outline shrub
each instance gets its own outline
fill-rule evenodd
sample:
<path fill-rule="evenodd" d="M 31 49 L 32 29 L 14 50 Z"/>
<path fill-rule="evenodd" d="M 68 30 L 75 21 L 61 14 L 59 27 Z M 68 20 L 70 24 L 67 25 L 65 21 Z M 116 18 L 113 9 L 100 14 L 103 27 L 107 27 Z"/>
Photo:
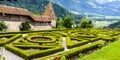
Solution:
<path fill-rule="evenodd" d="M 6 31 L 7 27 L 3 21 L 0 21 L 0 31 L 3 31 L 5 29 Z"/>
<path fill-rule="evenodd" d="M 30 22 L 28 21 L 21 23 L 20 27 L 19 25 L 20 31 L 24 31 L 29 30 L 31 29 Z"/>

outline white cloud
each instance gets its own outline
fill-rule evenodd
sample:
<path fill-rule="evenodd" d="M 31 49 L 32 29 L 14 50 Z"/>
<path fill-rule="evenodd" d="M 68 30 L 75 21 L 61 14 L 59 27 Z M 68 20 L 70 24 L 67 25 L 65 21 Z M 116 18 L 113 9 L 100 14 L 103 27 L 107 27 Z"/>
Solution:
<path fill-rule="evenodd" d="M 69 11 L 72 13 L 79 15 L 81 13 L 74 11 Z"/>
<path fill-rule="evenodd" d="M 108 3 L 109 2 L 120 1 L 120 0 L 97 0 L 95 1 L 101 4 Z"/>

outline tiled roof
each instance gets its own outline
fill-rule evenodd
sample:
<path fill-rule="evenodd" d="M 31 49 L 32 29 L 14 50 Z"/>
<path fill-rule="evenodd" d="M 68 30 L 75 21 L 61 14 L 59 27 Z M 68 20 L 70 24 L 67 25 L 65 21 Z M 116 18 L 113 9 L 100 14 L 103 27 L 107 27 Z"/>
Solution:
<path fill-rule="evenodd" d="M 52 12 L 48 11 L 51 10 L 52 6 L 51 2 L 50 4 L 49 2 L 48 6 L 45 11 L 43 15 L 42 16 L 34 15 L 33 15 L 26 9 L 13 7 L 10 6 L 0 5 L 0 13 L 11 14 L 18 15 L 22 15 L 31 17 L 34 21 L 38 21 L 47 22 L 51 21 L 51 17 L 54 18 L 55 16 L 54 12 L 52 8 Z M 50 15 L 54 15 L 54 16 L 50 16 Z M 50 7 L 51 7 L 51 8 L 50 9 Z M 49 14 L 49 15 L 48 16 L 48 14 Z"/>
<path fill-rule="evenodd" d="M 52 3 L 50 1 L 48 5 L 46 8 L 44 14 L 43 12 L 43 16 L 48 16 L 56 18 L 54 17 L 56 17 L 55 14 L 54 10 L 52 6 Z"/>
<path fill-rule="evenodd" d="M 30 16 L 36 21 L 48 22 L 51 21 L 50 17 L 48 16 L 42 16 L 32 15 L 34 16 Z"/>
<path fill-rule="evenodd" d="M 1 5 L 0 6 L 0 13 L 12 14 L 21 15 L 29 15 L 29 11 L 26 9 L 18 8 L 9 6 Z"/>

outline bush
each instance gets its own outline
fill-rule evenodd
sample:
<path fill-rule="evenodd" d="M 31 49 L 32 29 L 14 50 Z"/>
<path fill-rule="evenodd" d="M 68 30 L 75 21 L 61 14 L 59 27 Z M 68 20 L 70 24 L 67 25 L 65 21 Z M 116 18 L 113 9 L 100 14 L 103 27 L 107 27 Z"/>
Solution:
<path fill-rule="evenodd" d="M 21 23 L 20 27 L 19 25 L 20 31 L 24 31 L 29 30 L 31 29 L 30 22 L 28 21 Z"/>
<path fill-rule="evenodd" d="M 3 21 L 0 21 L 0 31 L 3 31 L 5 29 L 6 31 L 7 27 Z"/>

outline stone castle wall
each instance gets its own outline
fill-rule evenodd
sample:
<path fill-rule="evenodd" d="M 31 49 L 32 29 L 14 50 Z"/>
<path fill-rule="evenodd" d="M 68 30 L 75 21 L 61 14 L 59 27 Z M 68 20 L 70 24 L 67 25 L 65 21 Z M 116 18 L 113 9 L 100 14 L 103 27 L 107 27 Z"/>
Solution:
<path fill-rule="evenodd" d="M 22 22 L 29 20 L 33 21 L 29 18 L 30 17 L 16 15 L 8 15 L 2 16 L 4 15 L 0 14 L 0 20 L 4 21 L 8 28 L 7 31 L 19 31 L 19 26 L 20 26 Z M 51 23 L 54 25 L 55 20 L 54 22 L 44 23 L 37 22 L 33 22 L 33 24 L 31 24 L 31 29 L 34 30 L 45 30 L 52 29 L 52 27 Z"/>
<path fill-rule="evenodd" d="M 22 22 L 23 21 L 4 21 L 5 23 L 8 27 L 7 31 L 19 31 L 19 27 Z M 46 26 L 42 25 L 40 26 L 35 26 L 31 24 L 31 30 L 49 30 L 53 28 L 49 25 L 44 25 Z"/>

